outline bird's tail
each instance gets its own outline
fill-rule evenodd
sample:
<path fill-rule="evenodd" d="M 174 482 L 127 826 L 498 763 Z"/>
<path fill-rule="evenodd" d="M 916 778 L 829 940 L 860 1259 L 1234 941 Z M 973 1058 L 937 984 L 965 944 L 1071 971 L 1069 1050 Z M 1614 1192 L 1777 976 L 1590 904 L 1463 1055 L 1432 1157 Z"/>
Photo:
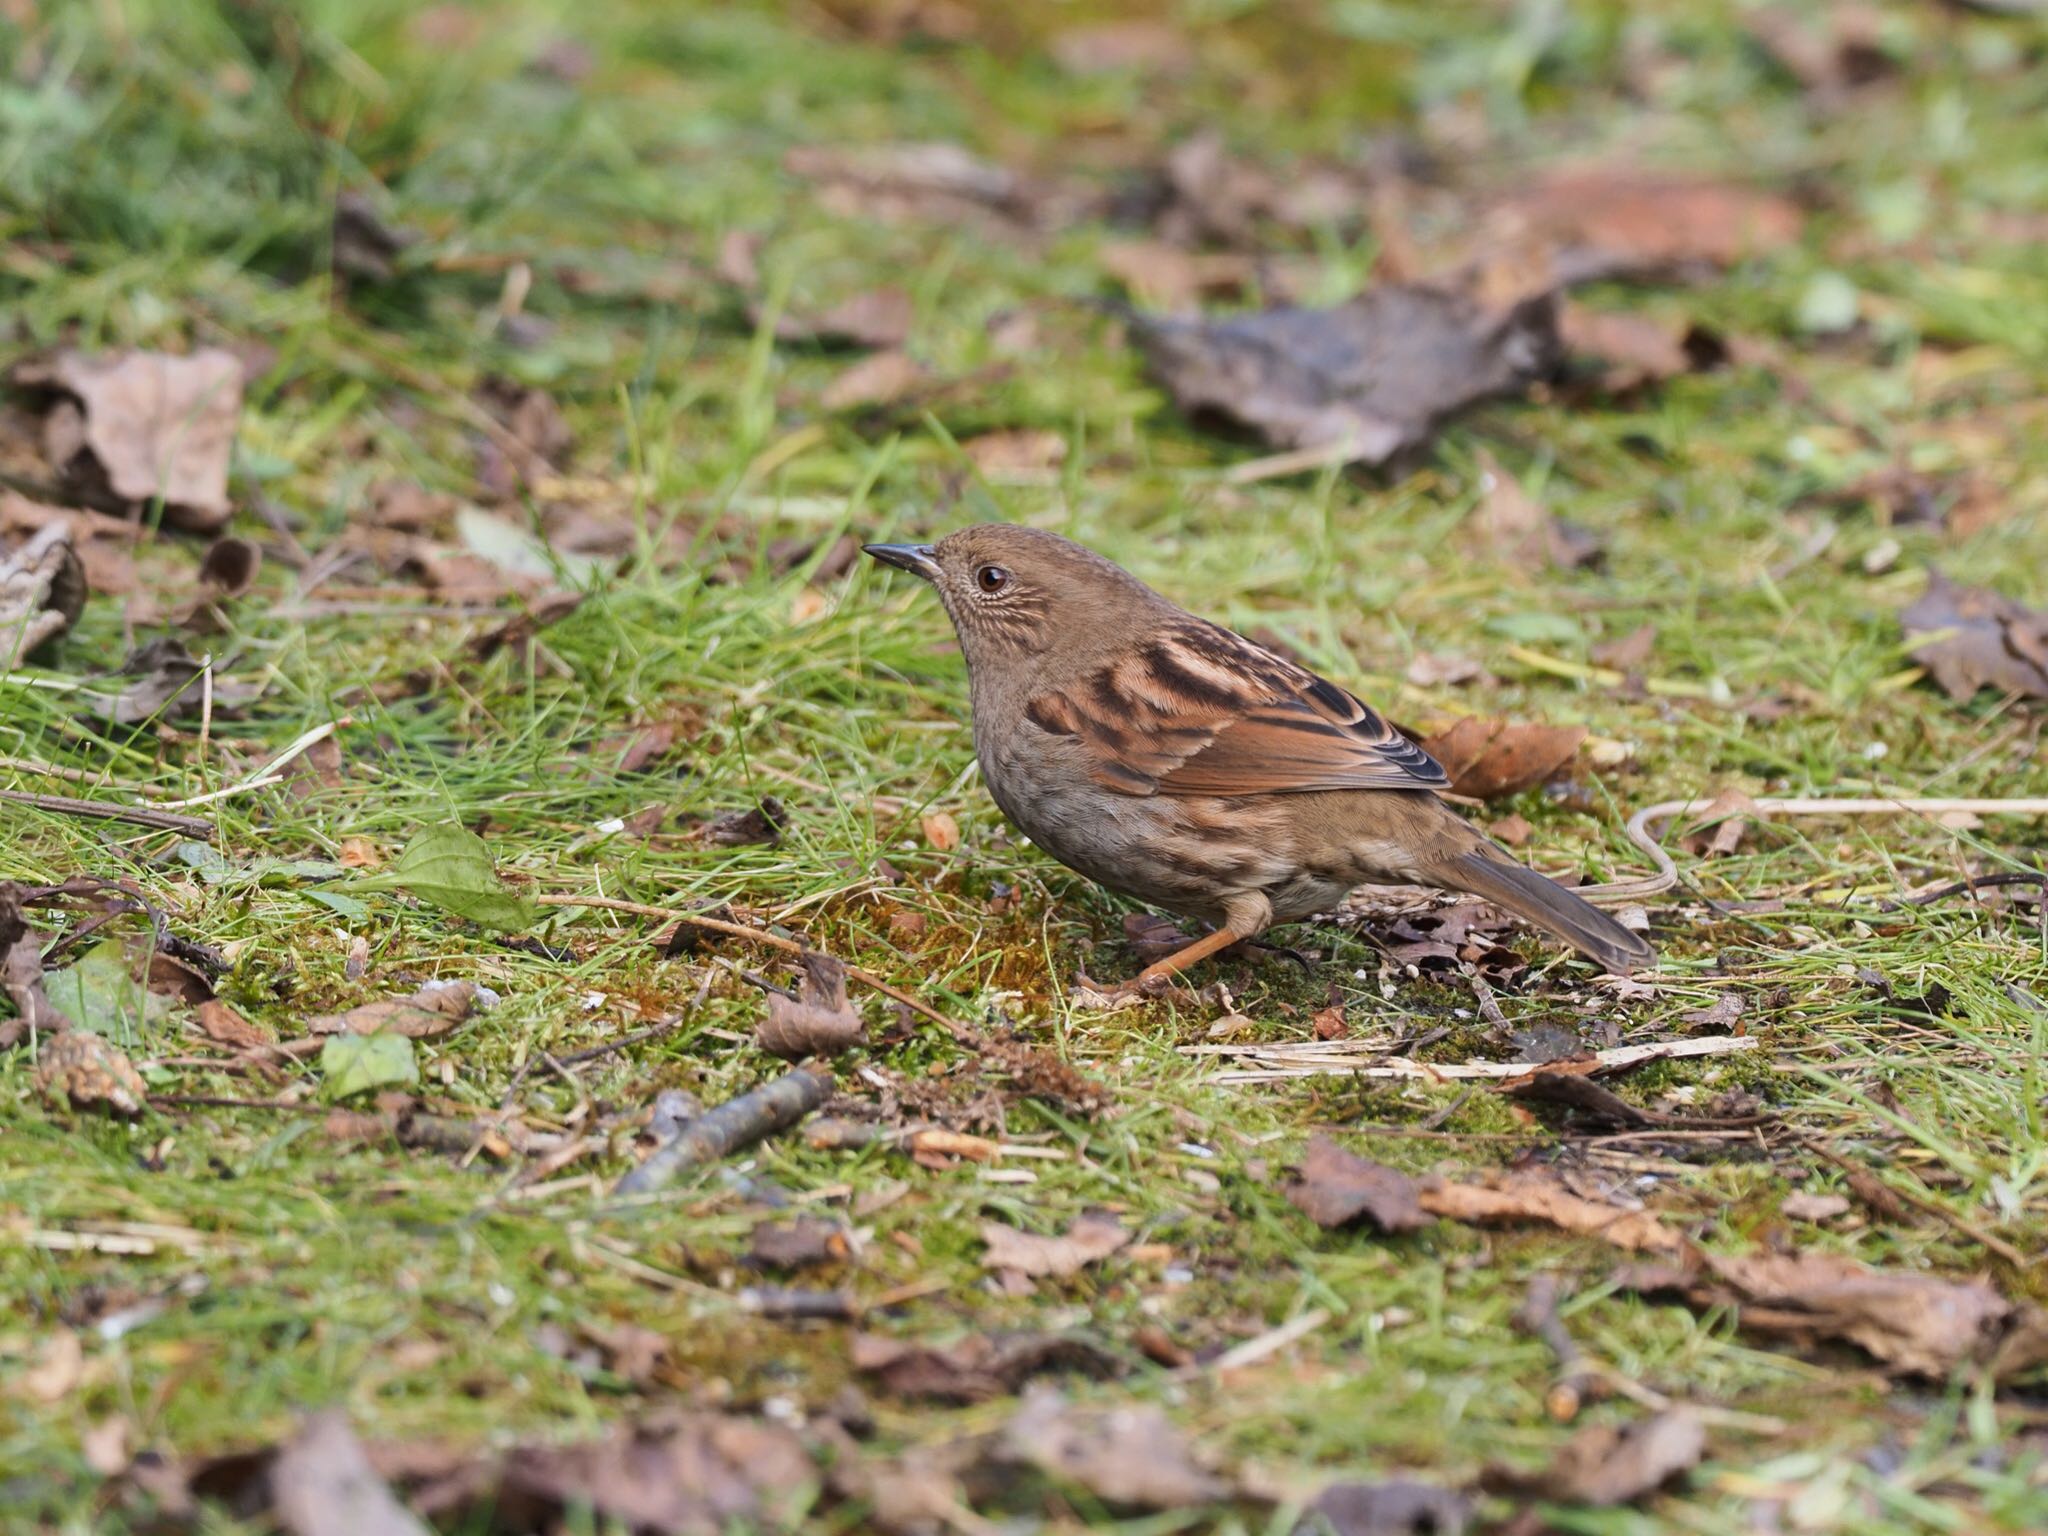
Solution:
<path fill-rule="evenodd" d="M 1656 961 L 1653 946 L 1575 893 L 1538 872 L 1516 862 L 1488 843 L 1479 848 L 1454 856 L 1433 872 L 1440 883 L 1484 898 L 1564 940 L 1613 974 L 1623 975 Z"/>

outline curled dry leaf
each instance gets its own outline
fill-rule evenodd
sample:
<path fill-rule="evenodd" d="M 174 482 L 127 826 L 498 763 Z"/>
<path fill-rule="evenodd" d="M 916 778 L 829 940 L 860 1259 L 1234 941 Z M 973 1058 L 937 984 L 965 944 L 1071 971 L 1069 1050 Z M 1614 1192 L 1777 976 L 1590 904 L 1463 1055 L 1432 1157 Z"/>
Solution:
<path fill-rule="evenodd" d="M 67 478 L 101 479 L 115 498 L 141 507 L 162 500 L 167 522 L 199 533 L 218 529 L 229 517 L 228 471 L 242 403 L 243 371 L 233 352 L 205 348 L 186 357 L 137 350 L 93 355 L 70 350 L 14 369 L 13 382 L 57 397 L 46 422 L 45 445 L 54 467 Z"/>
<path fill-rule="evenodd" d="M 138 588 L 139 580 L 133 550 L 147 535 L 142 523 L 86 509 L 53 507 L 27 498 L 5 488 L 0 488 L 0 537 L 32 537 L 55 523 L 69 527 L 69 542 L 80 563 L 88 592 L 104 596 L 131 594 Z"/>
<path fill-rule="evenodd" d="M 215 998 L 198 1004 L 196 1015 L 201 1031 L 209 1041 L 237 1050 L 260 1050 L 276 1043 L 270 1033 L 247 1020 L 229 1004 Z"/>
<path fill-rule="evenodd" d="M 1594 1424 L 1573 1435 L 1550 1466 L 1531 1476 L 1496 1467 L 1488 1470 L 1483 1481 L 1490 1491 L 1600 1507 L 1631 1503 L 1646 1497 L 1695 1467 L 1706 1453 L 1706 1436 L 1703 1424 L 1691 1410 L 1675 1408 L 1625 1426 Z"/>
<path fill-rule="evenodd" d="M 1830 1253 L 1725 1255 L 1700 1254 L 1699 1267 L 1674 1286 L 1695 1306 L 1736 1304 L 1742 1327 L 1798 1338 L 1846 1340 L 1895 1371 L 1944 1380 L 1960 1365 L 1991 1360 L 2008 1334 L 2030 1322 L 2030 1310 L 2010 1304 L 1983 1280 L 1953 1281 L 1932 1274 L 1874 1269 Z"/>
<path fill-rule="evenodd" d="M 352 1034 L 362 1036 L 386 1033 L 417 1040 L 437 1039 L 453 1031 L 471 1015 L 479 996 L 475 984 L 467 981 L 430 982 L 408 997 L 377 1000 L 340 1014 L 314 1017 L 306 1022 L 309 1033 L 316 1035 Z"/>
<path fill-rule="evenodd" d="M 1161 1408 L 1150 1404 L 1130 1404 L 1102 1411 L 1082 1411 L 1068 1404 L 1056 1389 L 1034 1387 L 1003 1431 L 1004 1454 L 1048 1475 L 1079 1486 L 1115 1509 L 1165 1511 L 1210 1503 L 1228 1495 L 1231 1485 L 1204 1466 Z"/>
<path fill-rule="evenodd" d="M 45 987 L 42 961 L 43 939 L 28 922 L 22 904 L 22 887 L 15 883 L 0 881 L 0 988 L 13 1004 L 18 1017 L 0 1022 L 0 1048 L 11 1048 L 31 1033 L 51 1035 L 72 1029 L 75 1023 L 53 1004 Z"/>
<path fill-rule="evenodd" d="M 960 842 L 960 831 L 956 820 L 950 813 L 940 811 L 927 814 L 921 818 L 921 829 L 927 842 L 935 849 L 941 852 L 950 852 L 957 848 Z"/>
<path fill-rule="evenodd" d="M 118 676 L 132 679 L 115 691 L 81 688 L 69 695 L 81 708 L 115 725 L 141 725 L 160 716 L 172 717 L 199 713 L 209 692 L 215 714 L 237 711 L 254 700 L 262 691 L 261 683 L 249 683 L 215 672 L 209 682 L 206 678 L 207 667 L 176 638 L 162 638 L 143 645 L 126 657 Z"/>
<path fill-rule="evenodd" d="M 1013 1393 L 1034 1376 L 1064 1371 L 1101 1379 L 1116 1373 L 1117 1361 L 1093 1341 L 1074 1336 L 1040 1333 L 1005 1335 L 973 1333 L 942 1346 L 869 1334 L 855 1334 L 851 1346 L 851 1362 L 856 1370 L 873 1378 L 884 1391 L 901 1398 L 960 1404 L 974 1403 Z"/>
<path fill-rule="evenodd" d="M 1000 1223 L 988 1222 L 981 1226 L 981 1235 L 987 1249 L 983 1262 L 986 1269 L 1010 1271 L 1033 1277 L 1066 1278 L 1120 1250 L 1131 1241 L 1131 1234 L 1111 1216 L 1085 1215 L 1077 1219 L 1063 1236 L 1047 1236 L 1025 1232 Z"/>
<path fill-rule="evenodd" d="M 57 640 L 78 621 L 89 595 L 86 573 L 73 544 L 69 523 L 52 520 L 16 548 L 0 552 L 0 674 L 12 669 L 19 661 Z"/>
<path fill-rule="evenodd" d="M 1418 1201 L 1419 1182 L 1407 1175 L 1352 1154 L 1324 1135 L 1312 1139 L 1296 1176 L 1283 1189 L 1288 1200 L 1322 1227 L 1341 1227 L 1365 1216 L 1382 1233 L 1403 1233 L 1426 1227 L 1430 1221 Z"/>
<path fill-rule="evenodd" d="M 696 840 L 715 847 L 735 847 L 755 845 L 774 845 L 779 842 L 782 830 L 788 824 L 789 816 L 782 803 L 774 797 L 764 797 L 756 807 L 743 811 L 729 811 L 718 814 L 694 829 L 691 835 Z"/>
<path fill-rule="evenodd" d="M 198 575 L 201 583 L 212 590 L 212 595 L 219 598 L 233 598 L 246 594 L 253 586 L 261 570 L 262 557 L 260 548 L 250 540 L 229 536 L 217 539 L 209 546 L 202 560 Z"/>
<path fill-rule="evenodd" d="M 1697 814 L 1695 830 L 1687 832 L 1680 840 L 1681 847 L 1694 857 L 1717 857 L 1732 854 L 1740 847 L 1756 809 L 1753 799 L 1740 789 L 1731 787 L 1722 791 Z"/>
<path fill-rule="evenodd" d="M 1599 366 L 1598 386 L 1609 394 L 1622 394 L 1686 374 L 1719 367 L 1728 361 L 1729 347 L 1721 337 L 1698 325 L 1677 326 L 1637 313 L 1596 310 L 1568 303 L 1560 315 L 1560 333 L 1570 358 Z"/>
<path fill-rule="evenodd" d="M 148 1098 L 146 1085 L 126 1055 L 104 1037 L 79 1029 L 69 1029 L 47 1038 L 41 1046 L 36 1072 L 37 1087 L 51 1100 L 81 1110 L 90 1110 L 124 1118 L 139 1117 Z"/>
<path fill-rule="evenodd" d="M 1468 716 L 1422 741 L 1423 748 L 1443 766 L 1450 780 L 1449 793 L 1483 800 L 1506 797 L 1543 784 L 1567 771 L 1588 733 L 1584 726 L 1554 726 Z"/>
<path fill-rule="evenodd" d="M 1332 449 L 1350 462 L 1377 464 L 1428 443 L 1443 420 L 1479 400 L 1518 392 L 1553 371 L 1560 353 L 1554 304 L 1545 295 L 1496 314 L 1463 296 L 1417 286 L 1389 285 L 1370 290 L 1345 306 L 1326 310 L 1279 308 L 1213 321 L 1137 316 L 1132 323 L 1137 344 L 1185 414 L 1235 423 L 1278 447 Z"/>
<path fill-rule="evenodd" d="M 1682 1237 L 1648 1210 L 1627 1210 L 1589 1200 L 1568 1191 L 1551 1177 L 1532 1173 L 1504 1173 L 1484 1183 L 1439 1183 L 1420 1188 L 1417 1198 L 1422 1209 L 1432 1215 L 1476 1225 L 1540 1223 L 1574 1234 L 1598 1238 L 1615 1246 L 1635 1251 L 1676 1254 L 1685 1247 Z"/>
<path fill-rule="evenodd" d="M 793 999 L 774 991 L 767 995 L 767 1015 L 757 1028 L 756 1043 L 763 1051 L 797 1061 L 810 1056 L 838 1054 L 859 1044 L 864 1038 L 865 1024 L 848 1003 L 845 963 L 819 951 L 807 950 L 799 957 L 804 973 L 798 998 Z"/>
<path fill-rule="evenodd" d="M 1913 660 L 1925 666 L 1945 693 L 1957 703 L 1968 702 L 1983 687 L 1994 687 L 2037 700 L 2048 699 L 2048 613 L 2030 609 L 1989 588 L 1958 585 L 1938 569 L 1930 567 L 1928 591 L 1900 615 L 1909 639 L 1919 637 L 1910 654 Z"/>

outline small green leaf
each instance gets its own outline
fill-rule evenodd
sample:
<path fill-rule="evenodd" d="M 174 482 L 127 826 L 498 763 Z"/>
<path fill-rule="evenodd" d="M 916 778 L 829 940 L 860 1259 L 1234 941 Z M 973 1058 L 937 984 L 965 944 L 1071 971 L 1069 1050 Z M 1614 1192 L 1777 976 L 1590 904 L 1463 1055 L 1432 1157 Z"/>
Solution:
<path fill-rule="evenodd" d="M 355 881 L 352 890 L 363 891 L 403 888 L 446 911 L 488 927 L 514 931 L 530 928 L 537 919 L 532 905 L 506 888 L 499 880 L 487 848 L 482 839 L 463 827 L 443 824 L 421 829 L 387 871 Z"/>
<path fill-rule="evenodd" d="M 169 1000 L 152 993 L 134 979 L 122 942 L 109 938 L 91 948 L 72 966 L 45 975 L 45 991 L 55 1007 L 85 1031 L 131 1044 L 144 1025 L 167 1016 L 172 1006 Z"/>
<path fill-rule="evenodd" d="M 385 1087 L 410 1086 L 420 1082 L 414 1041 L 404 1035 L 385 1033 L 365 1036 L 350 1034 L 335 1035 L 324 1042 L 321 1055 L 321 1069 L 328 1098 L 339 1099 Z"/>
<path fill-rule="evenodd" d="M 340 915 L 352 919 L 368 919 L 369 911 L 365 904 L 341 893 L 322 889 L 304 889 L 297 894 L 326 907 Z"/>

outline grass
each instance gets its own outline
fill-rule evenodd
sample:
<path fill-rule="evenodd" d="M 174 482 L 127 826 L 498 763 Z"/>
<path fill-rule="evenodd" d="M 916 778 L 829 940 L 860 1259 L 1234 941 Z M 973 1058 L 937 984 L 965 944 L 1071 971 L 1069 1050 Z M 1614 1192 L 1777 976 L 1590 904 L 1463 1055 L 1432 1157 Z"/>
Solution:
<path fill-rule="evenodd" d="M 1327 1080 L 1230 1089 L 1174 1047 L 1204 1037 L 1214 1009 L 1073 1012 L 1070 977 L 1120 973 L 1119 904 L 1018 843 L 975 782 L 961 668 L 929 596 L 876 569 L 806 581 L 837 536 L 911 537 L 997 514 L 1061 528 L 1238 628 L 1267 628 L 1404 719 L 1464 709 L 1584 723 L 1634 751 L 1581 798 L 1521 797 L 1541 862 L 1609 879 L 1638 867 L 1618 829 L 1630 807 L 1732 785 L 1760 794 L 2048 794 L 2035 714 L 1912 682 L 1896 618 L 1928 562 L 2037 602 L 2048 554 L 2039 400 L 2048 367 L 2047 181 L 2041 26 L 1925 7 L 1887 8 L 1905 77 L 1833 107 L 1803 96 L 1720 5 L 1185 7 L 1200 60 L 1181 86 L 1061 76 L 1039 45 L 1068 14 L 976 9 L 968 43 L 863 41 L 856 7 L 504 5 L 481 13 L 330 2 L 286 9 L 137 1 L 0 19 L 0 277 L 11 347 L 266 343 L 238 441 L 237 490 L 290 508 L 309 549 L 326 550 L 389 478 L 473 497 L 477 383 L 492 374 L 547 389 L 563 406 L 591 505 L 641 528 L 639 550 L 525 655 L 464 659 L 487 618 L 447 617 L 410 593 L 336 600 L 273 568 L 209 647 L 268 691 L 248 717 L 114 736 L 68 710 L 63 689 L 155 629 L 102 597 L 47 664 L 0 684 L 0 786 L 129 798 L 224 789 L 304 730 L 347 713 L 342 780 L 220 800 L 217 869 L 194 869 L 165 837 L 0 807 L 0 878 L 124 877 L 234 964 L 222 995 L 277 1031 L 438 976 L 485 982 L 500 1004 L 420 1055 L 428 1093 L 456 1113 L 495 1110 L 519 1070 L 704 1001 L 667 1037 L 518 1088 L 531 1125 L 626 1117 L 670 1086 L 722 1100 L 768 1071 L 748 1045 L 759 997 L 705 950 L 662 960 L 643 919 L 559 910 L 541 936 L 576 956 L 549 963 L 387 894 L 350 916 L 266 860 L 333 860 L 356 838 L 389 859 L 420 824 L 460 818 L 529 889 L 753 909 L 965 1018 L 1013 1024 L 1106 1083 L 1114 1105 L 1094 1121 L 1012 1102 L 1006 1128 L 1064 1155 L 1021 1162 L 1028 1184 L 773 1141 L 732 1166 L 811 1205 L 858 1212 L 861 1294 L 928 1279 L 941 1287 L 882 1326 L 916 1336 L 1083 1321 L 1113 1343 L 1152 1320 L 1199 1349 L 1323 1308 L 1330 1321 L 1262 1369 L 1180 1384 L 1147 1367 L 1101 1396 L 1158 1399 L 1214 1452 L 1303 1475 L 1467 1477 L 1493 1458 L 1538 1465 L 1569 1434 L 1542 1411 L 1553 1362 L 1508 1322 L 1533 1273 L 1564 1272 L 1574 1335 L 1623 1375 L 1673 1397 L 1784 1418 L 1782 1435 L 1722 1431 L 1692 1487 L 1643 1511 L 1556 1510 L 1558 1530 L 1746 1532 L 1773 1507 L 1798 1530 L 1890 1533 L 2041 1528 L 2038 1390 L 1891 1386 L 1848 1355 L 1807 1359 L 1612 1287 L 1603 1250 L 1553 1237 L 1437 1229 L 1403 1242 L 1317 1232 L 1277 1188 L 1311 1127 L 1416 1127 L 1455 1095 Z M 112 1529 L 85 1431 L 123 1415 L 137 1445 L 195 1454 L 279 1436 L 302 1406 L 342 1402 L 367 1436 L 574 1439 L 662 1397 L 820 1405 L 849 1377 L 842 1333 L 745 1319 L 731 1294 L 755 1211 L 726 1172 L 622 1214 L 587 1185 L 517 1200 L 512 1169 L 324 1135 L 321 1114 L 172 1107 L 129 1126 L 50 1109 L 20 1051 L 0 1062 L 1 1371 L 18 1382 L 59 1324 L 86 1330 L 84 1379 L 54 1402 L 0 1399 L 0 1482 L 23 1529 Z M 1413 477 L 1227 484 L 1238 451 L 1181 423 L 1093 309 L 1102 223 L 1023 241 L 969 221 L 886 223 L 832 213 L 780 161 L 801 144 L 948 139 L 1039 172 L 1112 167 L 1209 124 L 1261 158 L 1347 155 L 1381 131 L 1467 136 L 1478 176 L 1624 147 L 1660 164 L 1799 181 L 1819 204 L 1801 249 L 1697 287 L 1592 296 L 1775 341 L 1790 363 L 1682 378 L 1635 401 L 1502 405 L 1461 422 Z M 2004 984 L 2042 989 L 2042 934 L 1960 900 L 1886 915 L 1875 904 L 1908 885 L 2039 865 L 2040 822 L 1891 819 L 1774 824 L 1726 859 L 1681 859 L 1688 886 L 1656 909 L 1670 988 L 1643 1000 L 1591 994 L 1533 940 L 1521 947 L 1554 980 L 1501 996 L 1515 1023 L 1607 1021 L 1649 1037 L 1736 986 L 1767 1057 L 1654 1068 L 1619 1086 L 1631 1100 L 1744 1085 L 2028 1254 L 2048 1239 L 2042 1016 Z M 766 292 L 795 310 L 891 280 L 915 297 L 914 351 L 942 378 L 991 367 L 993 319 L 1026 308 L 1043 340 L 1026 364 L 877 431 L 814 406 L 844 360 L 774 341 L 703 274 L 730 229 L 763 234 Z M 1357 935 L 1298 931 L 1321 966 L 1215 967 L 1264 1038 L 1297 1039 L 1334 980 L 1356 1032 L 1450 1023 L 1438 1060 L 1485 1050 L 1465 988 L 1395 976 Z M 1839 1189 L 1833 1169 L 1726 1157 L 1624 1170 L 1579 1147 L 1576 1164 L 1695 1217 L 1708 1245 L 1777 1240 L 1788 1188 Z M 1050 1232 L 1100 1205 L 1173 1253 L 1006 1298 L 982 1284 L 976 1230 L 988 1218 Z M 1603 568 L 1561 574 L 1504 567 L 1461 535 L 1483 448 L 1610 545 Z M 1967 539 L 1808 499 L 1893 459 L 1987 476 L 2008 514 Z M 1359 1130 L 1346 1144 L 1407 1170 L 1478 1168 L 1556 1139 L 1480 1093 L 1424 1137 Z M 391 281 L 338 292 L 327 277 L 333 194 L 376 184 L 418 240 Z M 679 1380 L 650 1390 L 550 1354 L 544 1324 L 626 1318 L 669 1336 Z M 1919 1220 L 1796 1234 L 1873 1262 L 1970 1274 L 1988 1259 L 1955 1225 Z M 793 813 L 780 845 L 730 850 L 602 830 L 656 803 L 685 823 L 772 795 Z M 1655 670 L 1732 702 L 1630 697 L 1571 676 L 1596 643 L 1656 623 Z M 953 444 L 998 426 L 1055 430 L 1070 446 L 1058 475 L 985 484 Z M 1008 1404 L 940 1413 L 877 1398 L 884 1444 L 918 1444 L 1001 1422 Z M 930 1031 L 871 1055 L 890 1080 L 952 1094 L 959 1050 Z M 1865 324 L 1846 342 L 1801 334 L 1801 305 L 1825 272 L 1855 284 Z M 63 1252 L 31 1238 L 117 1220 L 168 1229 L 151 1255 Z M 1462 691 L 1413 688 L 1407 662 L 1433 649 L 1479 656 L 1498 681 Z M 491 318 L 513 260 L 531 265 L 538 344 L 514 347 Z M 1371 236 L 1308 241 L 1333 295 L 1371 271 Z M 155 1092 L 256 1097 L 256 1085 L 197 1066 L 154 1067 Z M 686 738 L 649 773 L 619 771 L 629 733 L 670 720 Z M 527 63 L 564 31 L 589 50 L 591 73 L 571 84 Z M 195 1055 L 175 1022 L 143 1027 L 137 1062 Z M 186 597 L 197 551 L 168 540 L 164 608 Z M 2048 1300 L 2039 1269 L 1992 1269 L 2009 1294 Z M 811 561 L 782 571 L 762 551 L 781 537 L 814 542 Z M 1856 978 L 1865 970 L 1933 1003 L 1912 1013 Z M 932 847 L 920 816 L 955 816 L 960 847 Z M 93 1327 L 153 1297 L 162 1308 L 126 1332 Z M 625 1166 L 624 1130 L 574 1173 Z M 1795 560 L 1820 517 L 1839 528 L 1818 558 Z M 1083 1503 L 1055 1526 L 1121 1528 Z M 1897 568 L 1867 575 L 1863 557 L 1891 539 Z"/>

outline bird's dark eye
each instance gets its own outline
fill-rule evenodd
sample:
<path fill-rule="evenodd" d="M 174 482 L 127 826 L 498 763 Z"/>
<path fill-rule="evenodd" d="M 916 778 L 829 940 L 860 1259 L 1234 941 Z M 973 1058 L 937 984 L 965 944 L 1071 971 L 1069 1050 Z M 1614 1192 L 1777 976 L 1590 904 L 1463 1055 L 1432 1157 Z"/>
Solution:
<path fill-rule="evenodd" d="M 1001 591 L 1009 584 L 1010 574 L 1005 568 L 995 565 L 983 565 L 975 573 L 976 584 L 983 593 L 994 594 Z"/>

